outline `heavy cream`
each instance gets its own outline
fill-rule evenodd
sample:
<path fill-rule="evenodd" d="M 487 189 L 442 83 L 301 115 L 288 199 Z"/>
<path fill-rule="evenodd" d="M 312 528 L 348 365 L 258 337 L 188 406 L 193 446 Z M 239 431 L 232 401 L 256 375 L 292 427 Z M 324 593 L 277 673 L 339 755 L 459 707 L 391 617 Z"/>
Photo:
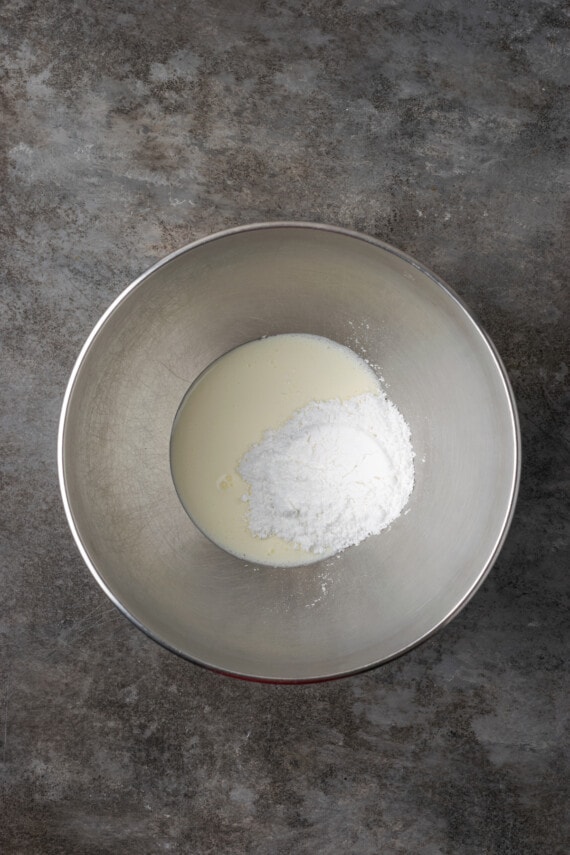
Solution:
<path fill-rule="evenodd" d="M 347 400 L 366 393 L 380 394 L 379 381 L 372 369 L 350 349 L 323 337 L 303 334 L 284 334 L 249 342 L 225 354 L 207 368 L 186 394 L 175 420 L 171 440 L 171 468 L 175 487 L 186 510 L 197 526 L 212 540 L 227 551 L 251 561 L 282 566 L 306 563 L 318 557 L 276 536 L 255 537 L 247 527 L 247 502 L 242 501 L 249 489 L 238 473 L 239 463 L 248 450 L 262 439 L 265 431 L 279 429 L 298 411 L 312 402 Z"/>

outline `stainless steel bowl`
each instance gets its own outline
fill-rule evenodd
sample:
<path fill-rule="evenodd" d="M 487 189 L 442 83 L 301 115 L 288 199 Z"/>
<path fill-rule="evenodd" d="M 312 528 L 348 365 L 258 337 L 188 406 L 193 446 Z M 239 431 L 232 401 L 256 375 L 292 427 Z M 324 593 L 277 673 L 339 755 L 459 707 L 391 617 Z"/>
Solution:
<path fill-rule="evenodd" d="M 341 229 L 312 224 L 272 223 L 230 230 L 199 241 L 168 256 L 130 285 L 101 318 L 81 351 L 66 392 L 61 417 L 58 450 L 61 489 L 69 524 L 84 560 L 107 595 L 140 628 L 168 649 L 220 672 L 267 681 L 313 681 L 346 675 L 384 662 L 412 648 L 454 617 L 481 584 L 501 549 L 513 512 L 519 480 L 520 441 L 515 404 L 506 373 L 492 344 L 457 296 L 424 266 L 380 241 Z M 169 461 L 169 442 L 173 420 L 186 389 L 208 364 L 230 349 L 260 336 L 293 332 L 315 333 L 348 345 L 379 367 L 389 395 L 410 423 L 416 456 L 416 485 L 407 511 L 389 529 L 336 557 L 308 566 L 284 569 L 253 566 L 226 553 L 202 535 L 187 516 L 174 490 Z"/>

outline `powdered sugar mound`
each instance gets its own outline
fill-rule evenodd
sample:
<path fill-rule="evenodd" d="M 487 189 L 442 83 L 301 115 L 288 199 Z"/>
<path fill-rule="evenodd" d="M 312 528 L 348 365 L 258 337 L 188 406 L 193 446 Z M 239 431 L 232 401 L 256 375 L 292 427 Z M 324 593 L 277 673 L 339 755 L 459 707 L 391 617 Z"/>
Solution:
<path fill-rule="evenodd" d="M 399 411 L 383 394 L 366 393 L 344 401 L 338 400 L 311 403 L 298 411 L 279 429 L 266 431 L 260 442 L 250 448 L 241 459 L 238 472 L 250 489 L 243 499 L 249 503 L 248 522 L 251 532 L 262 539 L 274 535 L 316 554 L 337 552 L 383 530 L 397 518 L 405 507 L 414 485 L 414 457 L 409 428 Z"/>

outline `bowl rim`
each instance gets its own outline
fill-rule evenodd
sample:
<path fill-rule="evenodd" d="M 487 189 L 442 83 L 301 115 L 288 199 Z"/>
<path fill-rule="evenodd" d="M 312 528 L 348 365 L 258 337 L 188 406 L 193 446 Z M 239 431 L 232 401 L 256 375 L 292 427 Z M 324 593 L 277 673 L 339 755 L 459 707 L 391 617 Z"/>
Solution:
<path fill-rule="evenodd" d="M 504 364 L 492 340 L 467 304 L 446 282 L 424 265 L 403 251 L 377 238 L 344 227 L 308 221 L 285 220 L 279 221 L 256 222 L 225 229 L 197 239 L 161 258 L 134 280 L 113 300 L 92 329 L 81 349 L 71 372 L 63 398 L 57 434 L 57 466 L 60 491 L 66 517 L 71 533 L 82 558 L 97 583 L 114 605 L 142 632 L 165 649 L 209 671 L 250 682 L 289 685 L 308 684 L 331 681 L 362 673 L 397 659 L 424 643 L 454 619 L 472 598 L 487 578 L 503 547 L 513 520 L 519 492 L 521 472 L 521 431 L 515 396 Z M 496 543 L 476 581 L 465 593 L 457 605 L 452 609 L 433 627 L 419 638 L 394 654 L 339 673 L 296 678 L 267 677 L 227 670 L 192 656 L 155 634 L 132 614 L 107 585 L 89 556 L 75 522 L 68 493 L 64 461 L 64 441 L 69 408 L 78 373 L 100 330 L 118 307 L 137 287 L 156 271 L 187 252 L 201 246 L 230 236 L 260 230 L 294 228 L 334 233 L 362 241 L 391 254 L 410 265 L 426 276 L 448 295 L 468 317 L 486 344 L 501 378 L 509 407 L 514 439 L 514 463 L 511 481 L 509 502 Z"/>

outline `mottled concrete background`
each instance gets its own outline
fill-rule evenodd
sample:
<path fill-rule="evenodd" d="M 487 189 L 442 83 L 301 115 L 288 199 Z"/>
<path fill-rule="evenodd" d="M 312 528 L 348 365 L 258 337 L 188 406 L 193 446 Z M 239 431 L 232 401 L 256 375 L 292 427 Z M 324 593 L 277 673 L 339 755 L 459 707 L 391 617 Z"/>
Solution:
<path fill-rule="evenodd" d="M 3 786 L 0 808 L 0 851 L 6 855 L 141 855 L 160 852 L 229 855 L 420 853 L 427 855 L 568 853 L 565 634 L 567 628 L 569 399 L 567 174 L 568 18 L 562 0 L 302 0 L 171 0 L 42 0 L 4 0 L 0 7 L 2 314 L 1 648 L 0 727 Z M 65 384 L 81 344 L 108 303 L 151 262 L 191 240 L 228 226 L 270 219 L 327 221 L 371 233 L 408 251 L 444 277 L 476 311 L 504 357 L 520 405 L 525 461 L 520 503 L 507 544 L 488 581 L 459 617 L 433 640 L 388 667 L 334 684 L 308 687 L 263 687 L 214 676 L 159 649 L 115 610 L 86 571 L 66 526 L 58 492 L 55 457 L 56 427 Z"/>

